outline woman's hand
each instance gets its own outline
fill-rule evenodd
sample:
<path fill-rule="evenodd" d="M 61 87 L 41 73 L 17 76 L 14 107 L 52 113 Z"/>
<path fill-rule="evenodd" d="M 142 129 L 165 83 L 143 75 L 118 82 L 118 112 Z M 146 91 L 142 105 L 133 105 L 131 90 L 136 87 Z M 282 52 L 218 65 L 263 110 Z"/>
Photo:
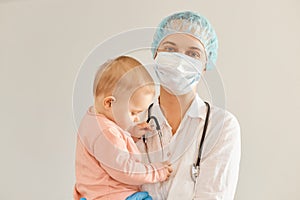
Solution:
<path fill-rule="evenodd" d="M 152 197 L 147 193 L 149 192 L 144 191 L 142 192 L 137 192 L 127 197 L 125 200 L 152 200 Z M 86 200 L 86 198 L 80 198 L 80 200 Z"/>
<path fill-rule="evenodd" d="M 140 192 L 137 192 L 127 197 L 126 200 L 152 200 L 152 198 L 149 194 L 148 192 L 144 191 Z"/>

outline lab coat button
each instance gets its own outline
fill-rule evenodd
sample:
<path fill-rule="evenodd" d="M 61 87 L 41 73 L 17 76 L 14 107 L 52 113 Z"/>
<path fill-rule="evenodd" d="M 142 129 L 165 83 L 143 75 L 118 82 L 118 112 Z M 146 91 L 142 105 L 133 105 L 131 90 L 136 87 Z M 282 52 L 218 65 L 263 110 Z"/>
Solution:
<path fill-rule="evenodd" d="M 169 153 L 168 151 L 167 156 L 170 157 L 171 155 L 170 151 Z"/>

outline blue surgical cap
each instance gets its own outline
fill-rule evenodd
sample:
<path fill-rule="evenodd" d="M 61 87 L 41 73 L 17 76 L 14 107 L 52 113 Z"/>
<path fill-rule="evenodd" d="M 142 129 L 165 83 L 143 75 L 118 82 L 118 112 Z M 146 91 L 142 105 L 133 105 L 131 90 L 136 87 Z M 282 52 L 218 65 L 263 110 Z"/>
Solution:
<path fill-rule="evenodd" d="M 217 36 L 213 28 L 207 19 L 199 14 L 194 12 L 188 11 L 184 11 L 186 12 L 181 12 L 173 14 L 163 19 L 156 30 L 153 38 L 152 47 L 152 52 L 154 57 L 158 47 L 162 40 L 169 35 L 177 33 L 183 33 L 191 35 L 199 40 L 203 44 L 206 53 L 207 61 L 206 69 L 212 69 L 216 62 L 217 56 L 218 45 L 218 41 Z"/>

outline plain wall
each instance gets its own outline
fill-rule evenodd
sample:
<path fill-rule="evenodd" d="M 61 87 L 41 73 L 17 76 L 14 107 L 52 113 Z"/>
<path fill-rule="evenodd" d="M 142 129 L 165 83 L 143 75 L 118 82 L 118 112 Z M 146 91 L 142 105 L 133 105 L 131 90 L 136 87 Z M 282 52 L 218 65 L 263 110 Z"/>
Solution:
<path fill-rule="evenodd" d="M 76 135 L 76 128 L 73 117 L 72 100 L 74 82 L 81 64 L 94 47 L 111 36 L 127 30 L 142 27 L 155 27 L 163 17 L 180 10 L 192 10 L 200 12 L 210 20 L 217 32 L 220 42 L 218 65 L 224 83 L 226 95 L 226 108 L 238 117 L 242 131 L 242 156 L 239 181 L 235 200 L 266 200 L 300 199 L 299 185 L 300 179 L 300 158 L 299 154 L 300 138 L 299 124 L 300 108 L 300 64 L 299 60 L 300 46 L 300 23 L 300 3 L 296 0 L 258 0 L 254 1 L 236 0 L 221 1 L 213 0 L 208 1 L 172 0 L 161 1 L 157 0 L 146 1 L 134 0 L 127 1 L 15 0 L 0 0 L 0 89 L 1 93 L 0 114 L 0 159 L 0 198 L 13 200 L 20 199 L 36 200 L 41 199 L 72 199 L 72 189 L 74 182 L 74 159 Z"/>

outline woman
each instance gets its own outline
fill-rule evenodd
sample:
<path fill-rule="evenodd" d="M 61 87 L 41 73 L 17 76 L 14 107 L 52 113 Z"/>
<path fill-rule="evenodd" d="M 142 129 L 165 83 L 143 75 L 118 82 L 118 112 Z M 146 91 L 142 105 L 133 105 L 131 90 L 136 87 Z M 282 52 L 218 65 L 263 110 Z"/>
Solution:
<path fill-rule="evenodd" d="M 143 139 L 147 146 L 142 141 L 138 142 L 141 150 L 148 150 L 150 163 L 162 159 L 156 152 L 163 149 L 163 159 L 169 160 L 173 165 L 173 173 L 168 181 L 161 183 L 144 185 L 143 190 L 148 191 L 153 199 L 167 199 L 172 200 L 176 199 L 227 200 L 233 200 L 238 179 L 240 156 L 240 127 L 235 117 L 227 111 L 205 103 L 198 95 L 196 91 L 197 84 L 206 71 L 212 68 L 216 62 L 218 43 L 216 34 L 209 22 L 202 15 L 188 11 L 173 14 L 163 19 L 156 31 L 152 46 L 152 51 L 156 66 L 155 71 L 160 82 L 160 96 L 149 111 L 158 119 L 162 133 L 161 144 L 158 135 L 151 136 Z M 200 143 L 203 138 L 203 144 L 200 166 L 192 167 L 197 163 Z M 204 130 L 206 117 L 208 125 L 205 136 Z M 200 167 L 200 173 L 196 172 Z"/>

